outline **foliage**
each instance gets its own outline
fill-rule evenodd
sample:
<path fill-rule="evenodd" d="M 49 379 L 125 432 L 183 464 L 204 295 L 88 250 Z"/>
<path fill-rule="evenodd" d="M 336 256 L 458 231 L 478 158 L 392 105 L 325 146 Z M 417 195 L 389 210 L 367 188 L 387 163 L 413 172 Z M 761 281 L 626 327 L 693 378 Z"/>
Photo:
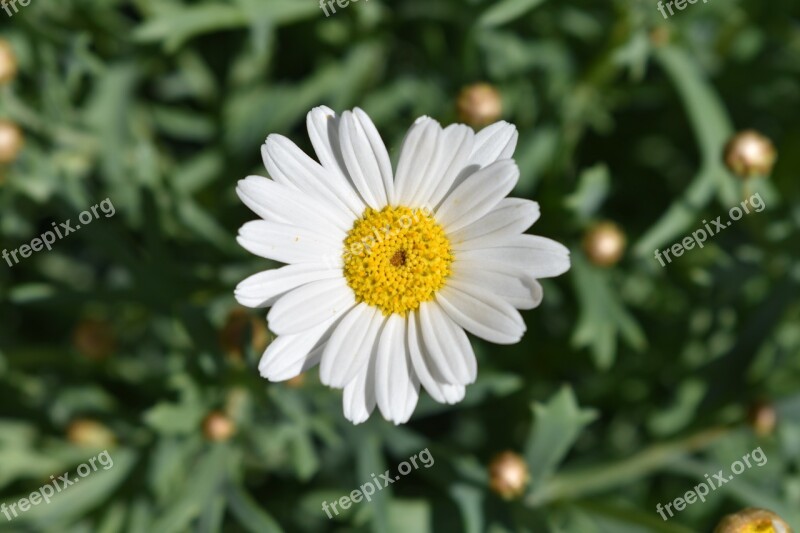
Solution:
<path fill-rule="evenodd" d="M 18 162 L 0 168 L 0 248 L 13 249 L 108 197 L 117 214 L 97 221 L 14 266 L 0 265 L 0 501 L 11 503 L 102 450 L 69 432 L 75 419 L 98 420 L 115 434 L 114 466 L 1 527 L 3 531 L 139 532 L 222 531 L 533 531 L 576 532 L 710 531 L 723 515 L 746 506 L 769 507 L 800 528 L 800 274 L 799 259 L 800 38 L 797 5 L 789 0 L 699 1 L 665 21 L 652 1 L 617 0 L 613 2 L 521 0 L 361 0 L 326 17 L 314 0 L 34 0 L 9 19 L 0 11 L 2 34 L 16 52 L 20 75 L 0 92 L 0 116 L 21 125 L 27 140 Z M 263 173 L 258 149 L 268 132 L 284 133 L 309 151 L 304 113 L 323 102 L 338 111 L 360 105 L 374 118 L 394 158 L 407 127 L 422 114 L 447 124 L 456 121 L 454 101 L 462 85 L 488 80 L 503 94 L 504 116 L 521 131 L 517 157 L 522 176 L 515 195 L 536 198 L 543 210 L 534 232 L 571 244 L 572 272 L 546 284 L 543 306 L 524 314 L 529 330 L 519 345 L 498 347 L 474 339 L 480 376 L 461 405 L 443 406 L 424 398 L 408 426 L 394 427 L 376 415 L 354 428 L 341 415 L 340 393 L 320 385 L 313 370 L 302 384 L 270 384 L 258 377 L 253 321 L 231 332 L 232 289 L 241 278 L 269 266 L 240 249 L 233 238 L 239 225 L 253 217 L 234 195 L 236 180 Z M 758 128 L 775 140 L 781 158 L 772 177 L 742 181 L 722 165 L 722 148 L 735 129 Z M 770 459 L 665 523 L 655 510 L 759 445 Z M 768 205 L 663 268 L 653 256 L 757 191 Z M 436 461 L 330 520 L 321 508 L 427 447 Z M 527 496 L 506 503 L 488 489 L 486 466 L 493 454 L 514 449 L 528 460 L 532 479 Z M 581 252 L 581 235 L 599 219 L 614 219 L 632 242 L 623 262 L 608 270 L 592 265 Z M 75 329 L 91 319 L 114 333 L 107 357 L 86 357 Z M 776 404 L 780 419 L 775 434 L 759 437 L 745 423 L 748 406 L 761 398 Z M 207 413 L 220 409 L 236 423 L 236 435 L 227 442 L 208 443 L 201 428 Z"/>

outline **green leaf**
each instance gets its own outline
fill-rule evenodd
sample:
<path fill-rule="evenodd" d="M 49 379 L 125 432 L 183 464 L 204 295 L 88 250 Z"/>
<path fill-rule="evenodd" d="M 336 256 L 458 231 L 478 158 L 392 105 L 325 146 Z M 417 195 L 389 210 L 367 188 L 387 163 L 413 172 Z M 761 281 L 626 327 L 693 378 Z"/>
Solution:
<path fill-rule="evenodd" d="M 182 197 L 194 194 L 202 189 L 209 184 L 216 178 L 223 174 L 224 170 L 224 165 L 223 158 L 220 152 L 214 151 L 205 151 L 192 158 L 187 160 L 176 169 L 172 176 L 171 183 L 177 192 Z"/>
<path fill-rule="evenodd" d="M 505 397 L 519 390 L 524 385 L 521 377 L 515 374 L 494 372 L 488 370 L 478 374 L 476 382 L 467 388 L 464 400 L 456 406 L 443 404 L 436 402 L 427 396 L 422 397 L 414 415 L 414 419 L 456 410 L 462 410 L 468 406 L 480 405 L 492 396 L 499 397 Z"/>
<path fill-rule="evenodd" d="M 232 235 L 221 226 L 211 213 L 209 213 L 197 203 L 191 199 L 186 198 L 178 204 L 178 213 L 185 226 L 189 228 L 199 237 L 215 245 L 221 250 L 231 253 L 240 251 Z"/>
<path fill-rule="evenodd" d="M 49 284 L 43 283 L 24 283 L 13 287 L 9 292 L 9 300 L 13 303 L 22 305 L 52 298 L 55 293 L 55 287 Z"/>
<path fill-rule="evenodd" d="M 147 471 L 148 484 L 158 503 L 164 503 L 171 502 L 174 498 L 175 491 L 179 490 L 189 476 L 190 459 L 198 453 L 203 445 L 203 441 L 198 438 L 185 438 L 170 436 L 164 436 L 153 446 Z"/>
<path fill-rule="evenodd" d="M 290 440 L 290 451 L 292 458 L 292 462 L 299 479 L 304 480 L 308 480 L 316 473 L 319 468 L 319 462 L 314 445 L 308 430 L 304 428 L 297 428 L 292 433 Z"/>
<path fill-rule="evenodd" d="M 580 220 L 585 220 L 593 216 L 604 202 L 610 190 L 610 177 L 608 169 L 604 164 L 599 164 L 583 170 L 578 179 L 578 184 L 574 193 L 565 199 L 565 205 L 575 213 Z"/>
<path fill-rule="evenodd" d="M 191 483 L 186 484 L 183 494 L 178 496 L 175 502 L 170 504 L 166 511 L 153 525 L 153 530 L 162 533 L 174 533 L 190 530 L 189 525 L 205 511 L 208 505 L 213 504 L 215 495 L 219 492 L 222 486 L 231 456 L 231 450 L 228 446 L 219 444 L 214 446 L 202 457 L 197 462 L 192 474 Z"/>
<path fill-rule="evenodd" d="M 195 36 L 207 33 L 244 26 L 248 23 L 247 17 L 244 11 L 238 7 L 225 4 L 214 4 L 208 3 L 190 8 L 174 9 L 155 18 L 145 22 L 134 31 L 134 39 L 143 42 L 155 42 L 164 41 L 164 46 L 166 50 L 171 52 L 176 50 L 184 43 Z"/>
<path fill-rule="evenodd" d="M 618 295 L 618 291 L 614 289 L 608 272 L 592 266 L 585 259 L 581 253 L 573 253 L 572 258 L 572 275 L 581 310 L 578 324 L 574 332 L 572 340 L 573 345 L 579 348 L 590 347 L 597 367 L 605 370 L 612 366 L 617 352 L 617 336 L 620 335 L 633 349 L 641 351 L 648 343 L 640 326 L 624 306 Z"/>
<path fill-rule="evenodd" d="M 246 491 L 244 488 L 237 485 L 230 484 L 226 489 L 226 495 L 231 511 L 238 521 L 244 528 L 253 533 L 282 533 L 282 529 L 269 513 L 260 507 Z"/>
<path fill-rule="evenodd" d="M 471 485 L 461 484 L 456 484 L 450 488 L 449 493 L 458 506 L 464 525 L 464 529 L 465 533 L 480 533 L 486 530 L 484 526 L 485 522 L 483 510 L 483 506 L 484 492 Z"/>
<path fill-rule="evenodd" d="M 777 495 L 773 483 L 769 482 L 756 485 L 746 477 L 750 470 L 746 470 L 743 474 L 732 478 L 730 482 L 716 487 L 707 498 L 728 496 L 733 498 L 743 505 L 769 509 L 780 516 L 791 524 L 800 523 L 800 513 L 795 502 L 786 500 Z M 690 458 L 677 458 L 671 468 L 671 472 L 681 472 L 692 476 L 699 482 L 706 482 L 706 475 L 712 475 L 722 469 L 728 472 L 731 465 L 719 462 L 703 461 Z M 686 488 L 691 489 L 692 485 Z"/>
<path fill-rule="evenodd" d="M 670 244 L 698 224 L 700 211 L 707 206 L 716 191 L 722 205 L 728 208 L 739 204 L 740 188 L 738 183 L 725 168 L 722 162 L 724 146 L 732 134 L 733 128 L 722 101 L 700 71 L 696 63 L 688 53 L 676 47 L 663 47 L 656 53 L 656 58 L 679 92 L 701 150 L 702 165 L 697 174 L 682 196 L 676 199 L 666 212 L 640 239 L 633 249 L 637 255 L 649 258 L 653 251 L 666 244 Z"/>
<path fill-rule="evenodd" d="M 535 191 L 545 170 L 552 164 L 558 150 L 559 136 L 557 129 L 550 125 L 542 125 L 529 134 L 521 134 L 516 157 L 520 170 L 520 178 L 515 188 L 515 193 L 530 197 Z"/>
<path fill-rule="evenodd" d="M 655 412 L 648 419 L 647 426 L 653 433 L 660 436 L 673 435 L 688 426 L 695 418 L 697 410 L 707 391 L 707 384 L 697 379 L 688 379 L 680 384 L 674 394 L 674 401 L 670 406 L 663 410 Z"/>
<path fill-rule="evenodd" d="M 198 533 L 218 533 L 223 531 L 223 527 L 225 515 L 226 499 L 220 495 L 215 495 L 207 505 L 198 519 L 195 529 Z"/>
<path fill-rule="evenodd" d="M 28 512 L 20 515 L 16 520 L 20 523 L 29 523 L 44 529 L 66 523 L 79 517 L 111 498 L 115 491 L 127 478 L 137 461 L 137 456 L 133 451 L 124 449 L 115 449 L 109 452 L 114 464 L 106 470 L 102 466 L 84 478 L 79 478 L 74 471 L 69 471 L 69 478 L 81 480 L 52 496 L 49 504 L 40 504 L 31 508 Z M 29 493 L 22 496 L 27 497 Z"/>
<path fill-rule="evenodd" d="M 96 533 L 116 533 L 123 530 L 127 513 L 126 507 L 122 503 L 118 503 L 111 506 L 105 514 L 102 520 L 97 527 Z"/>
<path fill-rule="evenodd" d="M 372 480 L 372 474 L 379 475 L 385 472 L 387 468 L 381 450 L 381 440 L 377 434 L 367 432 L 367 426 L 362 425 L 357 428 L 355 433 L 361 441 L 361 448 L 357 456 L 357 467 L 356 471 L 359 479 L 365 482 Z M 379 533 L 390 533 L 389 518 L 389 510 L 392 488 L 390 486 L 376 491 L 368 508 L 371 515 L 372 530 Z"/>
<path fill-rule="evenodd" d="M 431 504 L 425 500 L 404 500 L 398 499 L 391 502 L 389 509 L 389 520 L 391 531 L 412 531 L 415 533 L 433 533 L 431 526 Z"/>
<path fill-rule="evenodd" d="M 175 137 L 177 139 L 201 143 L 207 143 L 215 133 L 215 125 L 209 118 L 189 110 L 168 106 L 154 106 L 151 111 L 156 125 L 167 135 Z"/>
<path fill-rule="evenodd" d="M 161 402 L 143 413 L 143 419 L 151 427 L 164 434 L 187 434 L 196 431 L 206 411 L 198 395 L 197 385 L 187 375 L 179 374 L 172 378 L 172 387 L 180 392 L 180 403 Z"/>
<path fill-rule="evenodd" d="M 519 18 L 531 10 L 544 3 L 547 0 L 500 0 L 487 9 L 480 17 L 478 23 L 484 27 L 495 27 L 510 22 Z"/>
<path fill-rule="evenodd" d="M 532 406 L 534 421 L 525 448 L 525 459 L 531 471 L 531 490 L 535 490 L 554 473 L 585 427 L 598 417 L 593 409 L 580 409 L 571 387 L 565 386 L 545 404 L 536 404 Z"/>
<path fill-rule="evenodd" d="M 655 512 L 646 512 L 628 505 L 619 504 L 613 501 L 593 501 L 589 502 L 581 502 L 576 505 L 572 505 L 554 513 L 552 525 L 555 531 L 566 533 L 574 531 L 588 532 L 593 531 L 608 533 L 691 533 L 691 530 L 674 521 L 668 522 L 663 521 Z"/>

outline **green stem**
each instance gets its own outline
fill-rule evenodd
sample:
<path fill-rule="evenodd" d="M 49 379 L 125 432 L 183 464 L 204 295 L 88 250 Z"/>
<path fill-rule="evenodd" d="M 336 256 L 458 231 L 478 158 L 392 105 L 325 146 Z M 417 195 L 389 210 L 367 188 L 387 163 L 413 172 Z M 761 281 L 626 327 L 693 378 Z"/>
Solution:
<path fill-rule="evenodd" d="M 733 206 L 739 202 L 740 191 L 738 182 L 731 177 L 722 164 L 723 147 L 733 132 L 732 122 L 719 95 L 688 53 L 676 47 L 663 47 L 656 52 L 655 58 L 675 87 L 682 100 L 687 115 L 698 143 L 702 162 L 701 167 L 683 196 L 675 200 L 670 208 L 640 239 L 635 246 L 636 255 L 649 258 L 657 248 L 669 243 L 697 225 L 700 211 L 711 202 L 716 193 L 722 205 Z"/>
<path fill-rule="evenodd" d="M 609 464 L 597 467 L 566 472 L 555 476 L 526 498 L 525 503 L 532 507 L 539 507 L 557 500 L 572 500 L 590 494 L 606 491 L 622 485 L 627 485 L 665 467 L 676 459 L 706 448 L 731 432 L 731 428 L 717 427 L 693 435 L 677 441 L 654 445 L 628 458 Z"/>

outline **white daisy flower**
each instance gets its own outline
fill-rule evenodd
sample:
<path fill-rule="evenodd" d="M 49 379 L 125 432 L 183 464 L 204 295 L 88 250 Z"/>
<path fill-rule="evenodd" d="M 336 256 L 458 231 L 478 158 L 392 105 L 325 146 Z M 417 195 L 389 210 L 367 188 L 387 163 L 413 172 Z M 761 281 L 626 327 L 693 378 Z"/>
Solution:
<path fill-rule="evenodd" d="M 307 116 L 307 127 L 319 163 L 282 135 L 270 135 L 261 150 L 270 179 L 253 175 L 239 182 L 236 193 L 262 219 L 244 224 L 237 240 L 249 252 L 287 265 L 253 275 L 235 289 L 236 300 L 248 307 L 272 307 L 267 316 L 270 328 L 277 335 L 258 364 L 261 375 L 272 381 L 289 380 L 319 363 L 321 382 L 343 390 L 344 415 L 355 424 L 366 421 L 377 404 L 383 417 L 397 424 L 408 421 L 418 402 L 420 385 L 438 402 L 453 404 L 463 399 L 466 386 L 476 380 L 477 362 L 465 330 L 494 344 L 518 343 L 527 327 L 517 309 L 532 309 L 542 301 L 542 289 L 537 279 L 560 275 L 569 269 L 569 252 L 563 245 L 546 238 L 523 233 L 539 218 L 539 204 L 526 199 L 506 198 L 519 179 L 519 170 L 512 158 L 518 136 L 514 126 L 500 121 L 477 132 L 460 123 L 444 128 L 426 116 L 416 120 L 403 142 L 396 171 L 392 170 L 387 149 L 371 119 L 359 108 L 338 116 L 327 107 L 314 108 Z"/>

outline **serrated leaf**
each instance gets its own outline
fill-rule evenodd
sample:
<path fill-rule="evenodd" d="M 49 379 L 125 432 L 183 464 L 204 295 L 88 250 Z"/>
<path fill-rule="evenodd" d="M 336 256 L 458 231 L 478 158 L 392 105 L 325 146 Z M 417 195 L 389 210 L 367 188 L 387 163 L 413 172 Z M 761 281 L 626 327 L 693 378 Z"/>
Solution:
<path fill-rule="evenodd" d="M 596 418 L 596 412 L 591 409 L 580 409 L 571 387 L 565 386 L 545 404 L 536 404 L 532 406 L 534 421 L 525 448 L 525 458 L 531 471 L 531 489 L 534 490 L 551 476 L 572 447 L 584 428 Z"/>
<path fill-rule="evenodd" d="M 640 326 L 622 303 L 616 291 L 612 288 L 608 273 L 590 265 L 579 252 L 572 256 L 572 275 L 581 310 L 578 324 L 573 335 L 572 342 L 574 346 L 579 348 L 590 347 L 597 368 L 606 369 L 611 367 L 614 361 L 617 349 L 617 336 L 621 336 L 634 350 L 642 350 L 648 343 Z"/>

